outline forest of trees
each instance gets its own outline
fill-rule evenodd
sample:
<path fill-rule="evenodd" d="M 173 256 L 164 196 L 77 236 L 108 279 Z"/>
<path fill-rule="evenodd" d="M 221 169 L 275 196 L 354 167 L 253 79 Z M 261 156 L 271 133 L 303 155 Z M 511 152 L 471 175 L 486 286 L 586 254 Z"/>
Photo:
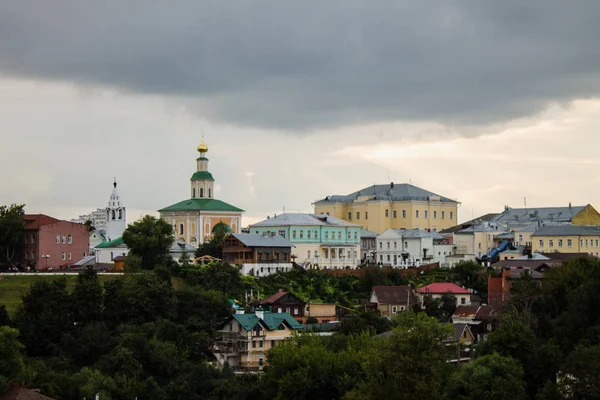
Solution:
<path fill-rule="evenodd" d="M 542 285 L 526 276 L 512 282 L 512 300 L 504 306 L 500 326 L 477 349 L 477 358 L 461 367 L 447 362 L 456 349 L 447 339 L 455 334 L 449 320 L 454 308 L 450 297 L 428 303 L 427 314 L 417 309 L 400 314 L 390 321 L 371 313 L 358 313 L 342 322 L 339 333 L 328 337 L 304 334 L 290 338 L 269 353 L 268 366 L 261 375 L 235 375 L 229 368 L 217 369 L 209 353 L 215 332 L 231 314 L 230 299 L 256 301 L 256 295 L 267 296 L 282 287 L 305 300 L 332 302 L 352 308 L 368 297 L 372 285 L 411 284 L 417 286 L 440 280 L 451 281 L 477 289 L 485 298 L 485 275 L 476 264 L 462 264 L 451 270 L 441 270 L 406 278 L 372 269 L 361 278 L 351 276 L 336 278 L 317 272 L 300 270 L 259 278 L 242 276 L 236 267 L 216 262 L 199 267 L 186 260 L 181 266 L 164 257 L 165 241 L 159 241 L 162 251 L 136 255 L 139 270 L 102 282 L 94 271 L 81 273 L 71 289 L 63 276 L 36 281 L 24 296 L 22 306 L 10 317 L 0 305 L 0 394 L 14 381 L 58 399 L 89 399 L 98 393 L 101 399 L 401 399 L 587 399 L 600 398 L 600 261 L 592 259 L 574 260 L 547 272 Z M 151 226 L 160 220 L 147 220 L 139 230 L 131 230 L 140 252 L 146 252 L 144 238 L 161 231 Z"/>

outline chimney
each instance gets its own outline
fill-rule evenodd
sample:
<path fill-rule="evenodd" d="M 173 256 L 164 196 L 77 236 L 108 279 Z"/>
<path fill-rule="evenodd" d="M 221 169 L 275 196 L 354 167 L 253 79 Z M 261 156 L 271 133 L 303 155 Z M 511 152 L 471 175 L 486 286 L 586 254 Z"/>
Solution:
<path fill-rule="evenodd" d="M 285 291 L 281 288 L 279 288 L 278 291 L 278 293 L 282 293 Z"/>
<path fill-rule="evenodd" d="M 391 182 L 390 184 L 390 188 L 394 188 L 394 182 Z"/>
<path fill-rule="evenodd" d="M 572 204 L 573 203 L 569 202 L 569 207 L 570 211 L 572 208 Z"/>
<path fill-rule="evenodd" d="M 270 216 L 267 216 L 267 219 L 270 219 Z"/>
<path fill-rule="evenodd" d="M 261 307 L 257 307 L 255 311 L 255 315 L 260 319 L 263 320 L 264 318 L 264 309 Z"/>

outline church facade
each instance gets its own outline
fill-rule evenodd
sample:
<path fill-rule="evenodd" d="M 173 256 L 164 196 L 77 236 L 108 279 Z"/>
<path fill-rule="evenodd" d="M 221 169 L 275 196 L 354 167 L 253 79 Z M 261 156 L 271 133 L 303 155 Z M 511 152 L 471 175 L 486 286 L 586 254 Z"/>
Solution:
<path fill-rule="evenodd" d="M 105 210 L 106 214 L 106 229 L 105 236 L 107 241 L 115 240 L 121 237 L 127 226 L 126 219 L 126 208 L 122 202 L 117 189 L 116 178 L 113 183 L 113 190 L 110 197 L 108 205 Z"/>
<path fill-rule="evenodd" d="M 159 210 L 161 218 L 172 226 L 174 235 L 177 241 L 184 242 L 193 246 L 198 246 L 207 240 L 218 230 L 234 233 L 241 233 L 241 220 L 244 210 L 214 198 L 214 187 L 215 181 L 208 169 L 208 159 L 206 155 L 208 148 L 203 141 L 197 148 L 199 155 L 196 161 L 196 171 L 190 179 L 190 198 Z"/>

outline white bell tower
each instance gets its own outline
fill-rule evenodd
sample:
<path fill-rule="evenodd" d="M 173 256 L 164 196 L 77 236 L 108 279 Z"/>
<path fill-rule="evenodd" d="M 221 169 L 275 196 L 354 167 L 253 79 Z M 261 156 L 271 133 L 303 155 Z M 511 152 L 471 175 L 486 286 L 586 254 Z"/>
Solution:
<path fill-rule="evenodd" d="M 106 211 L 107 222 L 106 223 L 106 237 L 108 241 L 114 240 L 122 236 L 123 233 L 126 228 L 126 209 L 121 200 L 117 190 L 116 177 L 113 183 L 113 189 Z"/>

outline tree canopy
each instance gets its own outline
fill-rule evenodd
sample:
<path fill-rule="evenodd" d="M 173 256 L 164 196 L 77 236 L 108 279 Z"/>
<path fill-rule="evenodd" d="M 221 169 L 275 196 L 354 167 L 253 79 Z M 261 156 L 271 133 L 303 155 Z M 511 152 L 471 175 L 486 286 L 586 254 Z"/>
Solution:
<path fill-rule="evenodd" d="M 25 225 L 24 218 L 24 205 L 19 205 L 13 204 L 9 206 L 4 205 L 0 206 L 0 267 L 5 266 L 16 267 L 18 258 L 24 242 L 24 229 Z"/>
<path fill-rule="evenodd" d="M 130 250 L 131 254 L 137 257 L 140 261 L 141 268 L 145 270 L 151 270 L 158 266 L 164 266 L 168 265 L 170 249 L 174 239 L 172 227 L 162 219 L 147 215 L 141 219 L 129 225 L 123 234 L 123 240 Z"/>

